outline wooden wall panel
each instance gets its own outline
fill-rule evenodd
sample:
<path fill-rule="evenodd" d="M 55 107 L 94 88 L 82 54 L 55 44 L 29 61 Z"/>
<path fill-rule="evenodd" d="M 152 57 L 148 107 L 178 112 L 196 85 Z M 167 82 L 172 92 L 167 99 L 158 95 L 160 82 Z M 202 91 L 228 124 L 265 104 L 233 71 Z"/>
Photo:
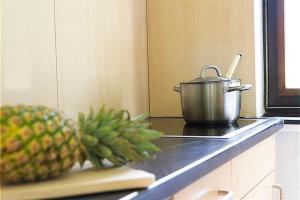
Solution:
<path fill-rule="evenodd" d="M 241 78 L 243 83 L 250 83 L 255 86 L 255 66 L 253 14 L 253 0 L 204 0 L 147 0 L 148 43 L 149 67 L 150 103 L 150 112 L 152 116 L 181 116 L 180 95 L 171 89 L 179 82 L 190 80 L 199 75 L 200 71 L 200 67 L 206 64 L 214 64 L 221 67 L 221 71 L 225 74 L 227 69 L 231 62 L 234 54 L 239 53 L 244 55 L 233 77 Z M 242 97 L 242 115 L 255 115 L 255 87 L 251 91 L 245 92 Z"/>
<path fill-rule="evenodd" d="M 41 104 L 53 107 L 57 107 L 56 67 L 55 62 L 54 11 L 54 4 L 53 0 L 2 0 L 1 11 L 2 18 L 1 53 L 2 59 L 1 63 L 2 67 L 1 80 L 1 104 L 16 104 L 20 103 L 27 104 Z"/>
<path fill-rule="evenodd" d="M 63 110 L 70 116 L 75 116 L 78 111 L 87 111 L 90 106 L 95 107 L 105 104 L 109 107 L 129 109 L 133 115 L 140 113 L 147 112 L 149 107 L 148 94 L 147 42 L 146 21 L 146 0 L 58 0 L 56 3 L 57 47 L 58 55 L 58 76 L 59 98 L 59 107 Z"/>

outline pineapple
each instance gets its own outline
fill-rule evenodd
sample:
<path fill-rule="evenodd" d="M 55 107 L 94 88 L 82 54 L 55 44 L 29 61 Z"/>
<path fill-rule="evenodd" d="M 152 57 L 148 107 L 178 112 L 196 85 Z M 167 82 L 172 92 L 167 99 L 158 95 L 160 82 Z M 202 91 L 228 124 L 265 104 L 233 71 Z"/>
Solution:
<path fill-rule="evenodd" d="M 107 110 L 103 107 L 95 114 L 92 109 L 87 117 L 80 113 L 77 123 L 63 117 L 62 113 L 44 106 L 31 106 L 19 105 L 17 106 L 7 106 L 1 107 L 1 125 L 0 129 L 1 139 L 1 148 L 0 173 L 2 181 L 9 183 L 15 183 L 42 180 L 58 176 L 67 172 L 76 162 L 80 162 L 81 166 L 88 159 L 94 166 L 99 168 L 123 165 L 131 161 L 141 161 L 145 158 L 152 158 L 154 153 L 160 149 L 149 141 L 160 137 L 161 133 L 153 130 L 149 129 L 150 124 L 146 121 L 147 115 L 141 115 L 132 120 L 128 112 L 124 110 L 117 111 L 112 109 Z"/>

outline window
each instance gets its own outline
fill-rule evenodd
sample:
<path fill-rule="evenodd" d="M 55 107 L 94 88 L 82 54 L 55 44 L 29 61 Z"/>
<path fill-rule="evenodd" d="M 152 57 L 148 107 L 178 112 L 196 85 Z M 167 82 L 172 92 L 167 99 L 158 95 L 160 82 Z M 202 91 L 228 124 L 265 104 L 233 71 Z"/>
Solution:
<path fill-rule="evenodd" d="M 300 32 L 299 28 L 300 12 L 300 1 L 269 0 L 265 0 L 264 13 L 264 23 L 265 53 L 266 79 L 266 115 L 296 116 L 300 116 L 300 52 L 298 49 L 300 46 Z"/>

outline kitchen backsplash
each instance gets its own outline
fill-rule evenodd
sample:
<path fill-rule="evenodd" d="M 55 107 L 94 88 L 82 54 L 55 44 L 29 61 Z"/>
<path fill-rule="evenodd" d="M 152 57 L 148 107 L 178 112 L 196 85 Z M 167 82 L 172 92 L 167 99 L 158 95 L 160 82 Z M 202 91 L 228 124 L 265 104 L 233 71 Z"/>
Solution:
<path fill-rule="evenodd" d="M 235 53 L 242 53 L 243 57 L 233 77 L 242 79 L 242 83 L 250 83 L 255 87 L 242 95 L 242 115 L 255 115 L 256 109 L 254 32 L 253 21 L 253 0 L 242 1 L 228 0 L 223 1 L 215 0 L 206 1 L 160 0 L 132 0 L 128 1 L 118 0 L 101 1 L 95 0 L 62 0 L 58 1 L 48 0 L 28 0 L 24 1 L 12 0 L 2 0 L 2 67 L 1 104 L 9 104 L 23 103 L 30 104 L 42 104 L 61 109 L 68 115 L 74 117 L 78 111 L 87 111 L 90 106 L 95 107 L 105 104 L 110 107 L 119 108 L 128 108 L 134 115 L 150 111 L 151 116 L 181 116 L 180 96 L 171 89 L 179 82 L 192 79 L 199 75 L 201 66 L 207 64 L 213 64 L 220 66 L 224 75 Z"/>
<path fill-rule="evenodd" d="M 105 104 L 109 107 L 129 109 L 133 115 L 148 111 L 148 79 L 147 56 L 146 11 L 146 1 L 140 0 L 129 1 L 115 0 L 106 1 L 86 0 L 76 0 L 72 1 L 64 0 L 57 1 L 49 0 L 28 0 L 24 1 L 12 0 L 2 0 L 3 17 L 2 34 L 3 67 L 2 74 L 2 92 L 1 96 L 2 104 L 14 104 L 18 103 L 35 104 L 42 104 L 61 109 L 69 116 L 76 117 L 77 111 L 87 111 L 90 106 L 95 107 Z"/>
<path fill-rule="evenodd" d="M 251 91 L 242 93 L 242 102 L 241 115 L 255 116 L 256 108 L 256 100 L 254 34 L 253 19 L 254 21 L 254 2 L 250 0 L 236 1 L 238 0 L 210 0 L 186 1 L 178 0 L 170 2 L 169 0 L 159 0 L 161 1 L 150 0 L 147 7 L 148 31 L 148 44 L 150 88 L 150 111 L 153 116 L 181 116 L 180 94 L 173 91 L 173 86 L 177 85 L 181 82 L 191 80 L 200 75 L 201 66 L 208 64 L 213 64 L 219 66 L 224 76 L 234 56 L 237 52 L 243 55 L 243 56 L 233 76 L 235 78 L 240 78 L 243 83 L 248 83 L 254 86 Z"/>

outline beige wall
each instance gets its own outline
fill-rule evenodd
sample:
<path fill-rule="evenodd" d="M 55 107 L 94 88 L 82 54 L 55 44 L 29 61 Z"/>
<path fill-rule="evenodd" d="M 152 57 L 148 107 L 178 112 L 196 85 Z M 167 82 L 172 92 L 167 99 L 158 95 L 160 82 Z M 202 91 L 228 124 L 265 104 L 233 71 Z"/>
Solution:
<path fill-rule="evenodd" d="M 2 6 L 1 11 L 2 19 L 1 29 L 2 27 L 1 44 L 2 69 L 1 78 L 1 102 L 4 104 L 15 104 L 19 103 L 30 104 L 42 104 L 53 107 L 57 107 L 56 86 L 55 57 L 54 18 L 54 12 L 53 14 L 54 5 L 52 0 L 36 1 L 30 0 L 26 1 L 16 0 L 2 0 Z"/>
<path fill-rule="evenodd" d="M 85 111 L 91 106 L 98 107 L 104 103 L 109 107 L 129 109 L 133 115 L 148 112 L 149 107 L 148 94 L 147 40 L 146 23 L 146 1 L 140 0 L 60 0 L 56 2 L 56 27 L 57 49 L 58 85 L 58 101 L 59 107 L 68 113 L 74 115 L 76 110 Z"/>
<path fill-rule="evenodd" d="M 254 31 L 254 6 L 252 0 L 152 0 L 148 0 L 147 8 L 148 36 L 149 73 L 150 81 L 150 112 L 152 116 L 181 116 L 180 98 L 178 93 L 172 91 L 172 87 L 182 81 L 190 80 L 199 75 L 200 67 L 206 64 L 214 64 L 220 67 L 224 75 L 235 53 L 241 53 L 243 57 L 233 77 L 240 78 L 243 83 L 250 83 L 255 87 L 242 95 L 242 103 L 241 116 L 252 116 L 256 115 L 256 93 L 255 70 Z"/>
<path fill-rule="evenodd" d="M 76 117 L 78 111 L 87 111 L 90 106 L 95 107 L 105 104 L 109 107 L 129 109 L 133 115 L 148 111 L 149 106 L 148 97 L 147 39 L 146 28 L 146 0 L 140 0 L 61 0 L 57 1 L 49 0 L 3 0 L 2 13 L 3 19 L 2 24 L 3 31 L 2 42 L 3 72 L 1 76 L 1 98 L 2 104 L 15 104 L 19 103 L 30 104 L 41 104 L 62 109 L 68 116 Z"/>
<path fill-rule="evenodd" d="M 2 51 L 1 98 L 2 104 L 14 104 L 18 103 L 35 104 L 42 104 L 62 109 L 70 116 L 75 116 L 78 111 L 87 111 L 89 106 L 98 107 L 102 104 L 117 108 L 127 108 L 134 114 L 150 111 L 151 116 L 181 116 L 180 99 L 178 93 L 172 91 L 172 87 L 182 81 L 193 79 L 199 74 L 201 65 L 210 64 L 219 65 L 224 75 L 235 53 L 242 53 L 243 57 L 233 77 L 242 79 L 242 83 L 250 83 L 255 87 L 250 91 L 244 93 L 242 97 L 242 116 L 253 116 L 258 114 L 262 108 L 262 87 L 258 87 L 262 83 L 261 73 L 262 61 L 257 59 L 261 52 L 256 51 L 258 31 L 259 27 L 254 27 L 254 4 L 252 0 L 111 0 L 61 0 L 57 1 L 49 0 L 3 0 L 2 11 Z M 147 30 L 148 32 L 148 52 L 147 49 Z M 150 89 L 148 94 L 148 84 Z"/>

